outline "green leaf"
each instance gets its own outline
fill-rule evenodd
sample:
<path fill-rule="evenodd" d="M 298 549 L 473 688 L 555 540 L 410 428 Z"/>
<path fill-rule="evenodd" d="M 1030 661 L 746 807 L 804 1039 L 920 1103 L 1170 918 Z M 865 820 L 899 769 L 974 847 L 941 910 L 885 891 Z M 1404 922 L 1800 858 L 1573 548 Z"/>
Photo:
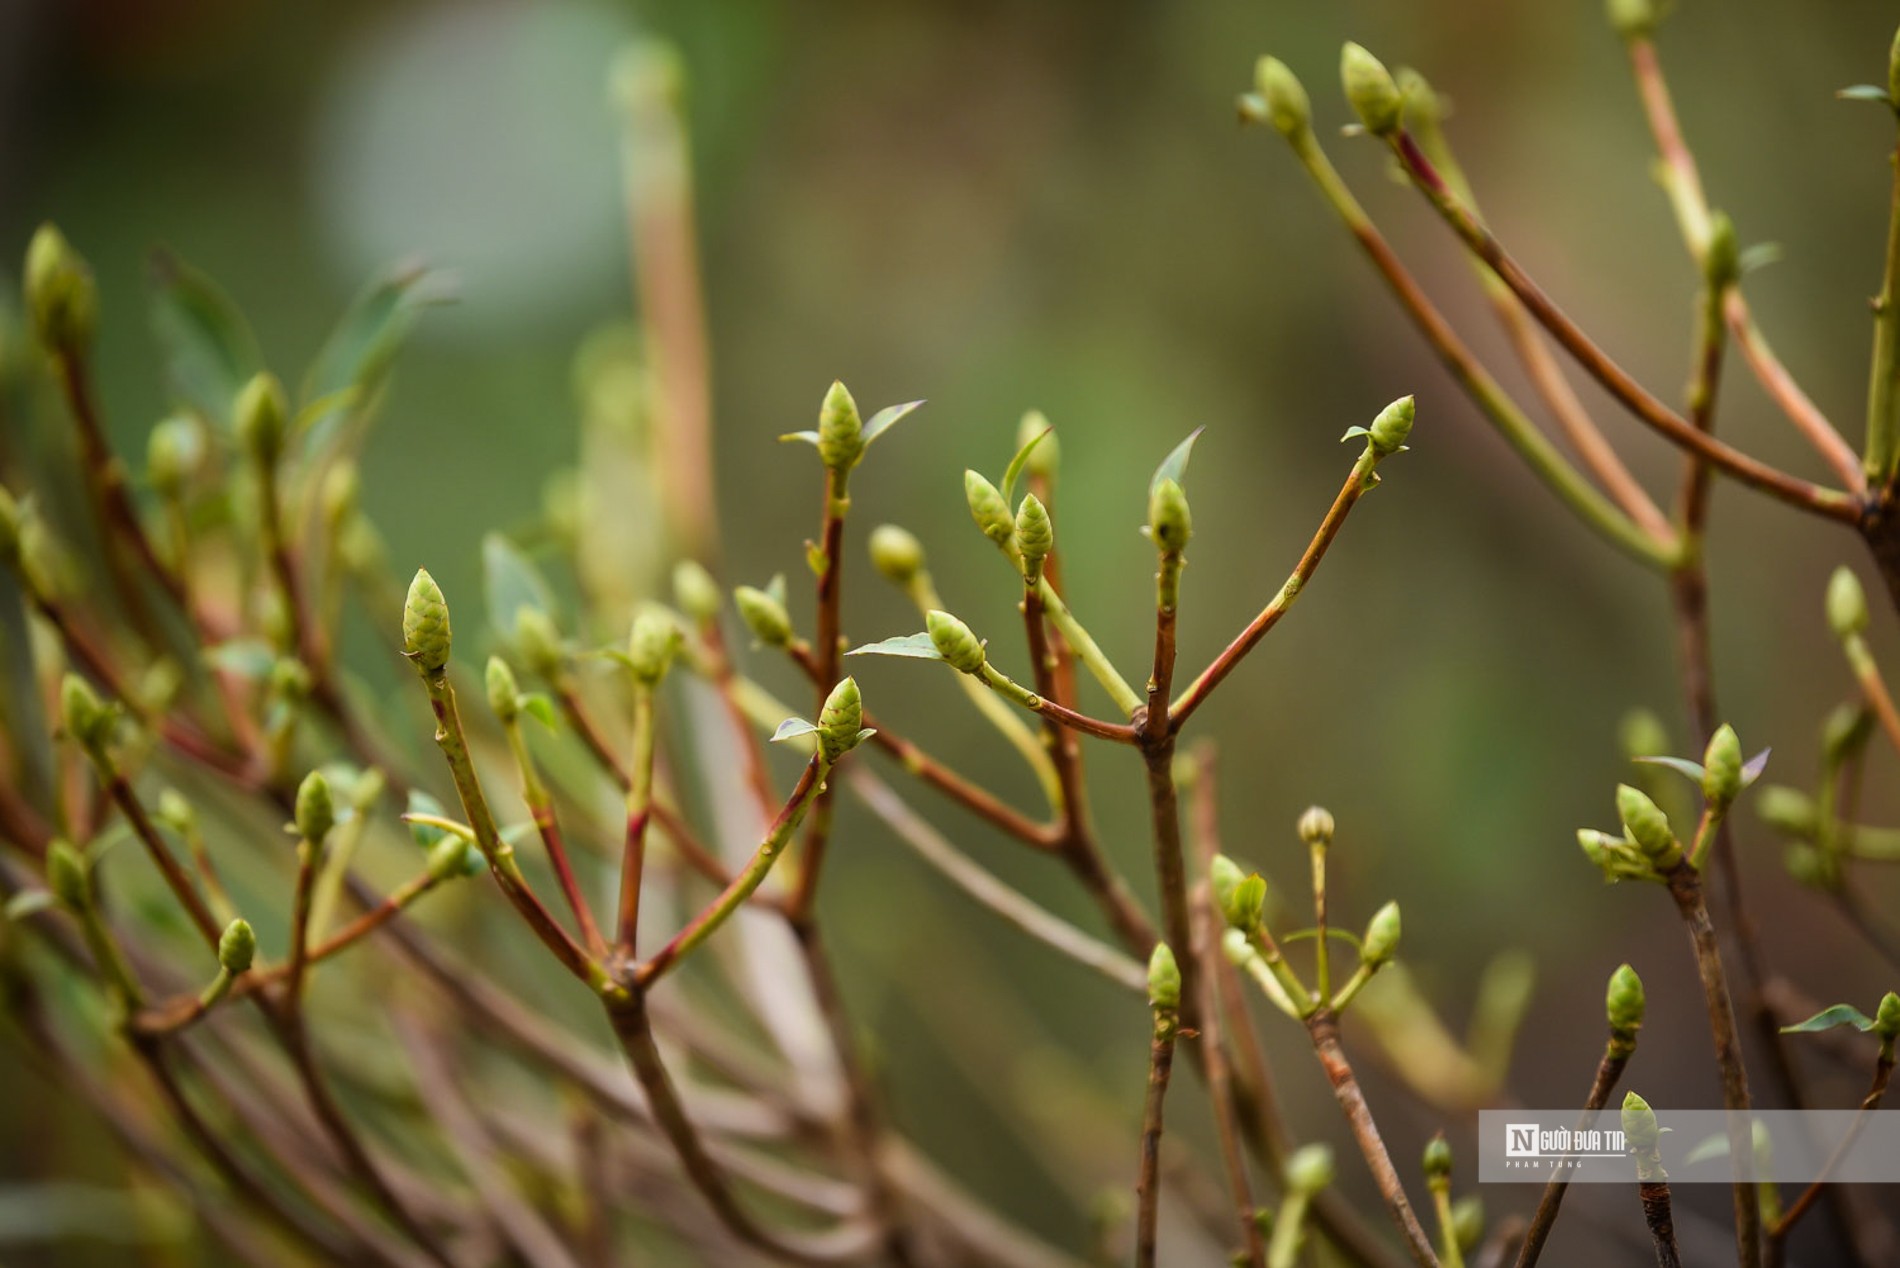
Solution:
<path fill-rule="evenodd" d="M 43 889 L 26 889 L 17 893 L 5 904 L 4 915 L 7 920 L 16 922 L 57 906 L 57 900 L 51 892 Z"/>
<path fill-rule="evenodd" d="M 1781 1028 L 1781 1033 L 1814 1033 L 1842 1026 L 1851 1026 L 1862 1032 L 1870 1031 L 1874 1026 L 1874 1020 L 1852 1006 L 1845 1004 L 1837 1004 L 1818 1013 L 1804 1021 Z"/>
<path fill-rule="evenodd" d="M 779 438 L 780 442 L 799 441 L 810 444 L 815 447 L 820 443 L 820 437 L 817 431 L 811 430 L 806 430 L 782 434 Z"/>
<path fill-rule="evenodd" d="M 1685 758 L 1666 756 L 1643 756 L 1632 759 L 1639 763 L 1661 766 L 1677 772 L 1700 787 L 1705 775 L 1703 765 Z"/>
<path fill-rule="evenodd" d="M 394 268 L 362 290 L 346 310 L 306 374 L 301 395 L 310 402 L 353 388 L 359 394 L 354 404 L 368 401 L 383 384 L 395 355 L 425 308 L 448 302 L 451 296 L 444 279 L 414 264 Z M 309 444 L 319 447 L 347 410 L 337 410 L 312 422 Z"/>
<path fill-rule="evenodd" d="M 1782 246 L 1774 242 L 1761 242 L 1742 249 L 1738 258 L 1738 270 L 1740 274 L 1747 275 L 1781 260 L 1784 254 Z"/>
<path fill-rule="evenodd" d="M 1746 788 L 1756 782 L 1764 772 L 1772 750 L 1765 748 L 1742 767 L 1742 786 Z"/>
<path fill-rule="evenodd" d="M 1006 505 L 1013 505 L 1013 490 L 1027 464 L 1029 457 L 1038 444 L 1055 431 L 1052 425 L 1038 433 L 1022 445 L 1013 457 L 1006 470 L 999 490 Z"/>
<path fill-rule="evenodd" d="M 1172 480 L 1176 483 L 1184 486 L 1186 471 L 1194 444 L 1206 428 L 1202 427 L 1194 430 L 1191 434 L 1172 450 L 1157 468 L 1150 482 L 1150 494 L 1164 480 Z"/>
<path fill-rule="evenodd" d="M 232 407 L 239 390 L 264 366 L 256 339 L 233 301 L 205 275 L 165 248 L 154 251 L 150 263 L 154 286 L 151 318 L 156 338 L 164 351 L 166 373 L 171 389 L 205 417 L 229 432 L 232 424 Z"/>
<path fill-rule="evenodd" d="M 764 593 L 782 607 L 788 603 L 787 583 L 783 572 L 774 575 L 764 588 Z"/>
<path fill-rule="evenodd" d="M 873 643 L 848 649 L 845 655 L 874 655 L 912 658 L 942 661 L 943 657 L 937 650 L 928 632 L 919 632 L 909 635 L 892 637 Z"/>
<path fill-rule="evenodd" d="M 418 790 L 411 790 L 407 802 L 406 814 L 423 814 L 446 817 L 446 810 L 439 801 L 428 793 Z M 450 834 L 446 830 L 431 824 L 411 822 L 407 825 L 416 844 L 426 851 L 438 844 Z"/>
<path fill-rule="evenodd" d="M 885 431 L 924 404 L 924 400 L 919 400 L 886 407 L 878 411 L 862 426 L 862 439 L 866 448 Z"/>
<path fill-rule="evenodd" d="M 810 721 L 797 717 L 790 717 L 781 722 L 771 737 L 771 742 L 780 742 L 817 733 L 821 729 Z"/>
<path fill-rule="evenodd" d="M 518 700 L 518 707 L 543 724 L 549 731 L 558 730 L 555 708 L 550 698 L 544 692 L 523 693 Z"/>
<path fill-rule="evenodd" d="M 1725 1133 L 1718 1133 L 1699 1142 L 1684 1155 L 1682 1165 L 1688 1166 L 1727 1157 L 1729 1153 L 1728 1141 Z"/>
<path fill-rule="evenodd" d="M 231 672 L 251 681 L 262 681 L 270 675 L 276 663 L 276 654 L 269 644 L 259 639 L 236 639 L 206 648 L 203 659 L 212 668 Z"/>
<path fill-rule="evenodd" d="M 1358 438 L 1370 436 L 1370 429 L 1364 426 L 1356 425 L 1347 429 L 1342 436 L 1340 444 Z"/>
<path fill-rule="evenodd" d="M 1837 91 L 1836 99 L 1878 102 L 1893 107 L 1894 103 L 1887 89 L 1881 86 L 1870 84 L 1857 84 Z"/>
<path fill-rule="evenodd" d="M 539 610 L 552 618 L 557 616 L 551 589 L 534 564 L 506 537 L 498 533 L 489 533 L 483 540 L 483 568 L 488 618 L 497 635 L 507 640 L 516 627 L 517 612 L 524 606 Z"/>

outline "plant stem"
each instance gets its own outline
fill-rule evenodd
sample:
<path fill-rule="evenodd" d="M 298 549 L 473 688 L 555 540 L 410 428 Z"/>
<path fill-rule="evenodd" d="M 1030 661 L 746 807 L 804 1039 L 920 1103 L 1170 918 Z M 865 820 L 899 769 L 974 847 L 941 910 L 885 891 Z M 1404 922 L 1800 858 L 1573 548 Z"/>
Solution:
<path fill-rule="evenodd" d="M 1682 1268 L 1674 1230 L 1669 1185 L 1663 1181 L 1644 1181 L 1639 1186 L 1639 1193 L 1646 1223 L 1655 1246 L 1658 1268 Z"/>
<path fill-rule="evenodd" d="M 1900 750 L 1900 715 L 1878 665 L 1863 635 L 1853 634 L 1844 640 L 1844 650 L 1854 676 L 1883 730 L 1895 747 Z"/>
<path fill-rule="evenodd" d="M 1431 1184 L 1435 1220 L 1440 1234 L 1443 1268 L 1464 1268 L 1465 1261 L 1462 1249 L 1458 1243 L 1453 1218 L 1449 1181 Z"/>
<path fill-rule="evenodd" d="M 522 796 L 536 827 L 551 866 L 589 954 L 598 959 L 606 956 L 608 948 L 578 883 L 565 844 L 553 799 L 541 778 L 517 716 L 503 721 L 504 732 L 522 780 Z"/>
<path fill-rule="evenodd" d="M 1881 489 L 1891 485 L 1895 477 L 1897 433 L 1900 428 L 1900 146 L 1888 158 L 1893 170 L 1893 188 L 1885 266 L 1880 293 L 1874 302 L 1875 333 L 1871 365 L 1865 452 L 1865 468 L 1869 483 Z"/>
<path fill-rule="evenodd" d="M 1201 968 L 1199 1010 L 1200 1031 L 1199 1046 L 1205 1069 L 1205 1080 L 1213 1112 L 1219 1149 L 1242 1239 L 1244 1262 L 1252 1268 L 1265 1268 L 1265 1247 L 1255 1215 L 1255 1201 L 1239 1136 L 1239 1114 L 1235 1103 L 1233 1075 L 1226 1046 L 1226 1023 L 1216 988 L 1222 960 L 1219 942 L 1224 921 L 1215 908 L 1206 884 L 1196 887 L 1194 909 L 1197 916 L 1195 957 Z M 1244 1012 L 1235 1018 L 1237 1028 L 1247 1024 Z"/>
<path fill-rule="evenodd" d="M 979 669 L 976 676 L 1000 694 L 1028 710 L 1085 734 L 1115 742 L 1131 745 L 1137 743 L 1132 726 L 1107 722 L 1080 713 L 1018 684 L 986 661 Z"/>
<path fill-rule="evenodd" d="M 1600 1060 L 1578 1124 L 1579 1132 L 1593 1127 L 1599 1114 L 1606 1106 L 1636 1046 L 1635 1033 L 1612 1030 Z M 1537 1262 L 1554 1227 L 1569 1184 L 1559 1173 L 1553 1175 L 1546 1185 L 1515 1261 L 1517 1268 L 1532 1268 Z"/>
<path fill-rule="evenodd" d="M 619 891 L 617 952 L 624 961 L 636 957 L 640 901 L 645 869 L 645 843 L 653 796 L 656 721 L 653 684 L 637 681 L 634 687 L 633 739 L 630 766 L 631 782 L 626 799 L 626 818 Z"/>
<path fill-rule="evenodd" d="M 1139 1268 L 1155 1268 L 1159 1205 L 1159 1148 L 1164 1125 L 1164 1104 L 1169 1085 L 1179 1021 L 1174 1009 L 1156 1008 L 1155 1012 L 1141 1129 L 1138 1174 L 1136 1190 L 1138 1204 L 1135 1262 Z"/>
<path fill-rule="evenodd" d="M 1086 629 L 1074 616 L 1045 573 L 1037 585 L 1037 594 L 1051 622 L 1057 628 L 1071 653 L 1087 669 L 1126 716 L 1132 716 L 1141 707 L 1142 698 L 1120 674 Z"/>
<path fill-rule="evenodd" d="M 1884 1097 L 1895 1066 L 1894 1043 L 1887 1039 L 1881 1045 L 1870 1087 L 1860 1103 L 1856 1117 L 1825 1163 L 1816 1178 L 1768 1231 L 1771 1255 L 1778 1263 L 1785 1248 L 1785 1240 L 1795 1224 L 1816 1204 L 1829 1184 L 1829 1177 L 1851 1150 L 1872 1113 L 1878 1109 Z"/>

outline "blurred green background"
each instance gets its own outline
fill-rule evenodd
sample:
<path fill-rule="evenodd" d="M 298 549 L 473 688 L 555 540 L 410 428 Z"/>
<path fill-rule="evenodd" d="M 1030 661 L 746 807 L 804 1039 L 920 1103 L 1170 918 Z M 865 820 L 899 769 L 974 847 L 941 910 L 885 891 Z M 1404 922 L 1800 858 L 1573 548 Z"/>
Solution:
<path fill-rule="evenodd" d="M 848 628 L 860 642 L 917 625 L 860 561 L 868 527 L 895 518 L 925 537 L 942 592 L 981 631 L 1007 629 L 1014 583 L 966 519 L 959 472 L 1003 468 L 1023 409 L 1042 408 L 1059 429 L 1065 462 L 1058 520 L 1072 603 L 1133 678 L 1148 652 L 1152 557 L 1137 529 L 1148 472 L 1184 433 L 1205 424 L 1189 482 L 1197 527 L 1182 624 L 1183 666 L 1202 664 L 1279 585 L 1352 458 L 1337 437 L 1403 392 L 1418 394 L 1418 428 L 1299 606 L 1200 719 L 1221 746 L 1228 848 L 1289 886 L 1302 874 L 1290 827 L 1312 800 L 1338 814 L 1336 913 L 1355 924 L 1388 896 L 1404 902 L 1407 958 L 1446 1016 L 1462 1027 L 1479 969 L 1502 946 L 1529 950 L 1541 974 L 1512 1088 L 1529 1105 L 1574 1103 L 1597 1056 L 1603 978 L 1625 958 L 1650 982 L 1653 1042 L 1631 1075 L 1654 1102 L 1708 1106 L 1719 1098 L 1689 956 L 1661 894 L 1606 889 L 1576 854 L 1574 828 L 1611 822 L 1618 719 L 1648 704 L 1682 730 L 1664 588 L 1565 516 L 1454 390 L 1274 136 L 1234 123 L 1255 54 L 1276 51 L 1306 80 L 1334 157 L 1401 251 L 1500 371 L 1511 367 L 1453 242 L 1368 143 L 1329 139 L 1348 115 L 1333 85 L 1342 38 L 1424 70 L 1457 107 L 1451 132 L 1499 233 L 1583 324 L 1665 398 L 1686 379 L 1693 278 L 1658 188 L 1620 49 L 1594 0 L 1362 0 L 1333 4 L 594 2 L 274 5 L 87 0 L 4 5 L 0 29 L 0 241 L 21 249 L 37 221 L 54 218 L 96 267 L 104 294 L 101 375 L 114 434 L 133 453 L 166 404 L 143 303 L 144 255 L 162 242 L 219 279 L 245 309 L 273 363 L 295 375 L 361 282 L 390 260 L 413 255 L 455 273 L 462 301 L 428 314 L 404 356 L 365 468 L 366 499 L 402 570 L 426 562 L 452 597 L 478 593 L 480 533 L 533 521 L 546 476 L 575 460 L 572 353 L 588 331 L 629 311 L 616 126 L 604 85 L 614 49 L 643 30 L 676 40 L 687 65 L 710 320 L 728 583 L 798 574 L 818 503 L 814 462 L 774 437 L 806 425 L 834 376 L 868 408 L 922 395 L 929 407 L 879 447 L 855 487 Z M 879 1052 L 895 1121 L 992 1202 L 1070 1245 L 1082 1238 L 1093 1193 L 1129 1183 L 1146 1031 L 1139 1008 L 967 905 L 851 808 L 824 904 L 851 1000 Z M 1889 121 L 1833 90 L 1883 74 L 1892 6 L 1692 2 L 1665 26 L 1661 47 L 1711 194 L 1750 242 L 1780 242 L 1787 257 L 1748 283 L 1764 326 L 1811 394 L 1856 442 L 1887 202 Z M 1819 614 L 1822 579 L 1860 549 L 1842 533 L 1719 483 L 1711 548 L 1718 694 L 1749 748 L 1774 745 L 1773 777 L 1806 785 L 1822 716 L 1851 686 Z M 1782 873 L 1777 846 L 1744 814 L 1740 842 L 1763 936 L 1776 963 L 1815 995 L 1870 1004 L 1893 974 Z M 887 661 L 860 670 L 867 699 L 961 769 L 987 774 L 1029 805 L 1034 788 L 925 669 Z M 1744 373 L 1730 369 L 1720 429 L 1740 447 L 1805 475 L 1825 474 Z M 959 843 L 1052 907 L 1095 927 L 1065 876 L 918 794 Z M 1138 781 L 1123 753 L 1093 759 L 1108 850 L 1151 893 Z M 1344 1139 L 1295 1029 L 1263 1017 L 1300 1133 Z M 1588 395 L 1652 489 L 1673 490 L 1676 456 Z M 1367 1064 L 1402 1157 L 1436 1124 Z M 1891 753 L 1876 753 L 1869 817 L 1898 813 Z M 1529 1189 L 1489 1193 L 1492 1210 L 1529 1207 Z M 1896 886 L 1873 875 L 1867 897 L 1891 910 Z M 32 1116 L 0 1097 L 13 1142 Z M 1875 644 L 1892 652 L 1894 621 L 1881 611 Z"/>

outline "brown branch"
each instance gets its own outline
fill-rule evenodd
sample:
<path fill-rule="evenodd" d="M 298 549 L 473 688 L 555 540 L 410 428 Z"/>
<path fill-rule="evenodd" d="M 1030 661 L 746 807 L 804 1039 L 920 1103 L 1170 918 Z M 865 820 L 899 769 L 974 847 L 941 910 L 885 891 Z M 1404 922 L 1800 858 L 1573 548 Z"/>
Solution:
<path fill-rule="evenodd" d="M 1178 1026 L 1174 1010 L 1157 1008 L 1152 1036 L 1140 1137 L 1139 1161 L 1136 1191 L 1138 1204 L 1135 1261 L 1139 1268 L 1155 1268 L 1160 1186 L 1159 1153 L 1164 1124 L 1165 1099 L 1169 1086 Z"/>
<path fill-rule="evenodd" d="M 1578 1124 L 1578 1130 L 1587 1130 L 1595 1124 L 1598 1115 L 1606 1106 L 1635 1047 L 1634 1033 L 1612 1031 L 1598 1066 Z M 1515 1260 L 1517 1268 L 1529 1268 L 1537 1262 L 1555 1225 L 1569 1182 L 1555 1173 L 1547 1183 Z"/>

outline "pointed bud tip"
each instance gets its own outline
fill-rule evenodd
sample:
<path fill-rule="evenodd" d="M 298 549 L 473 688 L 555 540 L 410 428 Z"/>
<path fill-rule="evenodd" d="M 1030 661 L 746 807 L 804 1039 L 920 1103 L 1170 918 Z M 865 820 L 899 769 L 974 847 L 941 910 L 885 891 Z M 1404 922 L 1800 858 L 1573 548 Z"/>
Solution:
<path fill-rule="evenodd" d="M 1042 564 L 1053 550 L 1053 524 L 1045 506 L 1033 492 L 1025 494 L 1015 518 L 1014 529 L 1021 557 L 1025 577 L 1032 583 L 1039 578 Z"/>
<path fill-rule="evenodd" d="M 249 970 L 254 961 L 257 942 L 253 927 L 244 919 L 234 919 L 223 932 L 218 942 L 218 956 L 221 967 L 234 977 Z"/>
<path fill-rule="evenodd" d="M 863 737 L 863 713 L 861 692 L 854 678 L 847 676 L 836 684 L 826 698 L 818 719 L 821 751 L 827 762 L 834 762 L 857 745 Z"/>
<path fill-rule="evenodd" d="M 1610 977 L 1606 994 L 1606 1016 L 1611 1030 L 1624 1034 L 1631 1034 L 1641 1028 L 1646 1008 L 1646 998 L 1643 983 L 1631 965 L 1625 963 L 1617 968 Z"/>
<path fill-rule="evenodd" d="M 425 568 L 419 568 L 409 586 L 403 616 L 404 654 L 415 663 L 420 672 L 439 673 L 447 664 L 451 654 L 452 640 L 449 611 L 443 592 Z"/>
<path fill-rule="evenodd" d="M 1403 103 L 1402 95 L 1392 75 L 1380 60 L 1358 43 L 1348 42 L 1341 49 L 1341 81 L 1349 103 L 1368 132 L 1384 138 L 1400 128 Z"/>
<path fill-rule="evenodd" d="M 889 581 L 901 587 L 908 586 L 925 567 L 925 554 L 921 543 L 916 536 L 899 526 L 892 524 L 883 524 L 874 529 L 869 538 L 869 551 L 874 568 Z"/>
<path fill-rule="evenodd" d="M 1732 726 L 1725 723 L 1714 732 L 1705 751 L 1703 786 L 1704 795 L 1712 804 L 1725 808 L 1733 802 L 1743 789 L 1743 755 L 1740 741 Z"/>
<path fill-rule="evenodd" d="M 1843 564 L 1833 572 L 1827 585 L 1825 603 L 1826 616 L 1831 629 L 1837 638 L 1846 639 L 1865 631 L 1869 623 L 1869 612 L 1864 591 L 1856 575 Z"/>
<path fill-rule="evenodd" d="M 1158 1011 L 1172 1011 L 1179 1009 L 1181 998 L 1181 976 L 1176 958 L 1167 943 L 1157 943 L 1151 955 L 1148 967 L 1148 988 L 1151 1007 Z"/>
<path fill-rule="evenodd" d="M 862 419 L 854 399 L 841 381 L 834 381 L 827 391 L 820 410 L 818 428 L 818 449 L 821 460 L 827 468 L 840 473 L 848 472 L 858 464 L 865 450 Z"/>
<path fill-rule="evenodd" d="M 1389 456 L 1403 449 L 1415 422 L 1415 396 L 1407 395 L 1392 402 L 1377 415 L 1368 429 L 1368 440 L 1376 455 L 1381 458 Z"/>
<path fill-rule="evenodd" d="M 1256 62 L 1254 79 L 1256 92 L 1265 105 L 1266 121 L 1285 137 L 1294 138 L 1311 130 L 1310 100 L 1301 82 L 1285 63 L 1273 56 L 1263 56 Z"/>
<path fill-rule="evenodd" d="M 974 674 L 980 671 L 986 663 L 985 649 L 968 625 L 950 613 L 939 610 L 933 610 L 926 614 L 926 627 L 935 649 L 952 667 L 963 673 Z"/>
<path fill-rule="evenodd" d="M 294 819 L 296 828 L 301 837 L 314 845 L 321 845 L 335 824 L 336 818 L 333 796 L 328 782 L 320 771 L 313 770 L 304 778 L 297 791 L 294 808 Z"/>
<path fill-rule="evenodd" d="M 1375 967 L 1391 959 L 1401 939 L 1402 927 L 1400 907 L 1396 901 L 1389 901 L 1374 914 L 1368 924 L 1362 942 L 1362 961 Z"/>
<path fill-rule="evenodd" d="M 982 532 L 998 545 L 1006 547 L 1012 541 L 1015 528 L 1014 520 L 1000 492 L 989 480 L 973 469 L 966 469 L 964 476 L 965 497 L 973 520 Z"/>

